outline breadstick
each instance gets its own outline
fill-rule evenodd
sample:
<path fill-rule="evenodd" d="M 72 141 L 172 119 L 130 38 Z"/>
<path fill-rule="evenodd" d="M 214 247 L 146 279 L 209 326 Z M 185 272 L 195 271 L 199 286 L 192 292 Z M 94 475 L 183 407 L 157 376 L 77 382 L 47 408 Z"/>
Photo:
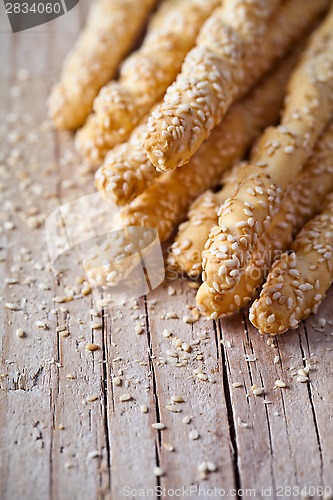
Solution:
<path fill-rule="evenodd" d="M 258 144 L 256 161 L 249 164 L 241 171 L 238 180 L 238 186 L 232 198 L 226 201 L 219 210 L 219 225 L 212 231 L 203 254 L 204 262 L 203 280 L 211 287 L 215 284 L 217 291 L 231 288 L 238 283 L 250 259 L 258 240 L 269 227 L 280 206 L 283 193 L 287 187 L 297 175 L 309 157 L 318 138 L 330 120 L 333 101 L 333 9 L 324 23 L 315 33 L 305 54 L 294 73 L 290 81 L 281 125 L 266 130 Z M 221 245 L 226 248 L 226 252 L 218 252 Z"/>
<path fill-rule="evenodd" d="M 159 174 L 149 161 L 142 146 L 142 143 L 145 131 L 145 125 L 139 125 L 132 133 L 128 141 L 118 145 L 111 150 L 106 156 L 103 164 L 97 171 L 95 175 L 96 187 L 100 191 L 107 197 L 111 195 L 119 206 L 125 205 L 132 201 L 135 197 L 149 186 Z"/>
<path fill-rule="evenodd" d="M 62 72 L 61 81 L 53 87 L 48 103 L 50 115 L 57 128 L 62 129 L 74 130 L 83 125 L 87 117 L 92 110 L 93 102 L 101 87 L 107 83 L 109 79 L 113 77 L 121 60 L 134 44 L 141 28 L 156 0 L 106 0 L 98 0 L 91 8 L 86 26 L 66 60 Z"/>
<path fill-rule="evenodd" d="M 122 206 L 138 196 L 129 209 L 128 213 L 139 212 L 133 220 L 145 217 L 149 226 L 160 227 L 160 239 L 167 239 L 174 227 L 184 216 L 189 204 L 201 193 L 219 182 L 224 171 L 230 168 L 235 161 L 241 159 L 249 147 L 258 136 L 265 126 L 276 121 L 279 115 L 283 99 L 285 85 L 297 59 L 297 50 L 243 100 L 232 107 L 221 124 L 214 130 L 211 137 L 192 159 L 189 164 L 180 169 L 160 175 L 149 161 L 141 144 L 144 136 L 144 129 L 140 126 L 134 133 L 134 138 L 110 152 L 104 164 L 96 173 L 96 185 L 106 198 L 113 199 Z M 161 216 L 165 211 L 166 206 L 174 215 L 167 214 L 167 221 Z M 146 188 L 148 193 L 137 196 Z"/>
<path fill-rule="evenodd" d="M 94 102 L 95 117 L 77 133 L 76 145 L 78 152 L 92 165 L 96 166 L 101 164 L 107 152 L 111 150 L 118 144 L 127 140 L 132 130 L 151 109 L 154 104 L 162 97 L 168 85 L 172 83 L 180 69 L 181 65 L 186 54 L 193 46 L 201 26 L 217 5 L 220 0 L 208 0 L 204 2 L 200 0 L 165 0 L 153 17 L 148 29 L 148 33 L 141 48 L 127 59 L 122 66 L 119 81 L 113 81 L 103 87 Z"/>
<path fill-rule="evenodd" d="M 333 199 L 331 194 L 330 202 L 320 215 L 311 220 L 298 235 L 292 246 L 292 251 L 283 254 L 280 260 L 274 264 L 258 300 L 255 301 L 250 310 L 250 320 L 260 333 L 273 335 L 284 333 L 290 328 L 295 329 L 299 323 L 316 310 L 324 298 L 331 284 L 333 277 Z"/>
<path fill-rule="evenodd" d="M 291 185 L 286 194 L 279 212 L 275 217 L 270 227 L 259 241 L 255 252 L 238 284 L 232 288 L 218 293 L 214 287 L 210 287 L 205 282 L 199 289 L 197 295 L 197 302 L 200 309 L 213 319 L 231 314 L 239 310 L 258 295 L 263 282 L 274 260 L 286 250 L 292 242 L 293 238 L 306 223 L 324 208 L 325 198 L 333 188 L 333 121 L 318 142 L 310 160 Z M 196 234 L 188 234 L 188 238 L 196 244 Z"/>
<path fill-rule="evenodd" d="M 110 134 L 104 133 L 98 125 L 96 115 L 92 113 L 88 118 L 84 126 L 76 133 L 75 140 L 75 146 L 77 151 L 84 160 L 91 166 L 99 166 L 102 164 L 105 157 L 110 150 L 123 142 L 127 138 L 119 131 L 112 131 Z"/>
<path fill-rule="evenodd" d="M 236 165 L 231 171 L 226 174 L 222 180 L 223 188 L 215 194 L 209 190 L 198 197 L 191 206 L 188 213 L 188 220 L 181 224 L 178 229 L 178 233 L 173 244 L 170 248 L 169 263 L 193 278 L 197 278 L 201 275 L 202 269 L 202 253 L 209 234 L 212 227 L 216 225 L 217 216 L 217 212 L 221 204 L 233 194 L 234 186 L 234 180 L 241 165 Z"/>
<path fill-rule="evenodd" d="M 220 122 L 232 103 L 246 93 L 276 62 L 279 58 L 283 57 L 291 46 L 324 10 L 328 4 L 327 0 L 289 0 L 283 3 L 278 0 L 225 1 L 213 14 L 204 25 L 197 40 L 197 45 L 186 56 L 182 69 L 176 80 L 166 92 L 163 103 L 153 112 L 148 121 L 145 147 L 149 159 L 159 171 L 169 170 L 186 164 L 210 134 L 213 128 Z"/>
<path fill-rule="evenodd" d="M 148 26 L 148 32 L 142 46 L 124 62 L 121 68 L 119 80 L 111 82 L 102 88 L 94 103 L 94 107 L 100 127 L 107 131 L 122 129 L 129 133 L 151 109 L 156 102 L 162 98 L 168 86 L 173 82 L 181 68 L 182 63 L 187 53 L 194 45 L 201 26 L 221 1 L 218 0 L 166 0 L 161 5 Z"/>
<path fill-rule="evenodd" d="M 258 136 L 267 123 L 275 120 L 279 113 L 285 84 L 294 61 L 293 56 L 258 87 L 242 102 L 233 106 L 219 127 L 214 132 L 210 140 L 204 143 L 200 150 L 189 164 L 180 169 L 162 174 L 140 195 L 127 207 L 121 212 L 125 225 L 142 225 L 158 229 L 160 240 L 164 241 L 169 237 L 175 227 L 185 216 L 190 203 L 201 193 L 219 182 L 223 173 L 231 167 L 234 162 L 242 158 L 248 148 Z"/>

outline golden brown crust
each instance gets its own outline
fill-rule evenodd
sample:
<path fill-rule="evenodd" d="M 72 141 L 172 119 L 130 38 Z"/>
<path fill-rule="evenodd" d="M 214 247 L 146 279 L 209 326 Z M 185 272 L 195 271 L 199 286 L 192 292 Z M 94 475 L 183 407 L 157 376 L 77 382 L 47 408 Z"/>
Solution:
<path fill-rule="evenodd" d="M 239 310 L 258 295 L 262 284 L 268 273 L 274 260 L 280 256 L 290 245 L 295 234 L 313 217 L 324 207 L 326 197 L 333 188 L 333 123 L 331 123 L 319 141 L 308 163 L 288 189 L 279 212 L 275 217 L 268 230 L 260 240 L 253 256 L 238 284 L 232 288 L 218 293 L 214 287 L 209 287 L 206 282 L 199 288 L 197 296 L 197 303 L 204 313 L 214 318 L 230 314 Z"/>
<path fill-rule="evenodd" d="M 109 79 L 113 77 L 121 60 L 132 46 L 145 20 L 156 1 L 154 0 L 107 0 L 99 0 L 92 5 L 86 26 L 66 60 L 63 68 L 60 82 L 53 87 L 48 103 L 50 116 L 57 128 L 61 129 L 74 130 L 83 125 L 92 109 L 94 99 L 100 89 Z M 135 16 L 131 15 L 135 9 Z"/>
<path fill-rule="evenodd" d="M 157 229 L 161 240 L 166 240 L 178 224 L 182 221 L 191 202 L 204 191 L 219 183 L 224 172 L 230 168 L 236 160 L 240 160 L 253 142 L 267 125 L 274 122 L 278 118 L 284 94 L 284 88 L 295 62 L 295 58 L 291 57 L 280 66 L 257 87 L 253 91 L 247 98 L 232 107 L 221 124 L 214 131 L 209 141 L 205 142 L 189 164 L 181 168 L 161 175 L 123 211 L 123 217 L 126 224 L 133 225 L 146 225 Z M 104 194 L 112 196 L 111 189 L 108 194 L 105 189 Z"/>
<path fill-rule="evenodd" d="M 330 202 L 322 213 L 310 221 L 298 235 L 292 246 L 292 251 L 283 254 L 280 260 L 275 263 L 262 290 L 259 299 L 255 301 L 250 310 L 250 319 L 252 323 L 261 333 L 274 335 L 284 333 L 290 328 L 295 329 L 301 321 L 308 317 L 311 312 L 315 312 L 329 289 L 333 276 L 333 203 L 331 195 Z"/>
<path fill-rule="evenodd" d="M 313 22 L 317 15 L 324 11 L 328 4 L 327 0 L 291 0 L 283 3 L 279 10 L 280 1 L 256 0 L 249 2 L 242 0 L 235 0 L 231 2 L 225 2 L 214 13 L 203 27 L 197 41 L 197 46 L 188 53 L 178 78 L 167 91 L 163 102 L 152 114 L 148 121 L 145 148 L 150 160 L 158 170 L 163 171 L 173 169 L 188 162 L 210 134 L 213 128 L 220 122 L 232 103 L 246 93 L 272 66 L 277 60 L 285 55 L 292 45 Z"/>
<path fill-rule="evenodd" d="M 219 213 L 219 224 L 214 230 L 204 253 L 205 263 L 203 277 L 210 288 L 216 282 L 220 291 L 236 286 L 244 272 L 259 239 L 268 229 L 281 204 L 282 197 L 287 187 L 297 175 L 308 159 L 318 138 L 330 120 L 333 98 L 333 10 L 311 40 L 309 47 L 290 80 L 284 111 L 280 125 L 267 129 L 260 140 L 256 150 L 256 158 L 242 170 L 237 181 L 237 189 L 231 199 L 221 206 Z M 222 241 L 228 247 L 224 257 L 218 249 Z"/>

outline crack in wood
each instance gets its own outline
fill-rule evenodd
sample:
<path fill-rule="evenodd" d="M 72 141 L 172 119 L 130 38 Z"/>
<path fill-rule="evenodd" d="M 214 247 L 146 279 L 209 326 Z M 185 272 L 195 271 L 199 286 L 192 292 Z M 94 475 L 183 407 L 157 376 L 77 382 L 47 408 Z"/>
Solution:
<path fill-rule="evenodd" d="M 222 375 L 223 381 L 223 388 L 226 405 L 229 428 L 230 441 L 232 454 L 233 468 L 235 485 L 238 492 L 242 488 L 241 476 L 239 466 L 239 455 L 236 430 L 236 421 L 231 398 L 230 387 L 230 382 L 227 371 L 227 365 L 228 363 L 224 345 L 217 340 L 223 340 L 223 336 L 221 324 L 220 320 L 218 323 L 219 336 L 218 334 L 216 321 L 214 321 L 214 331 L 218 360 L 219 358 L 219 346 L 221 350 Z M 240 499 L 239 494 L 234 498 Z"/>
<path fill-rule="evenodd" d="M 103 404 L 103 425 L 105 437 L 107 464 L 108 484 L 108 488 L 111 489 L 111 444 L 109 424 L 108 417 L 108 408 L 109 400 L 108 396 L 107 369 L 107 329 L 107 323 L 103 310 L 101 319 L 102 323 L 102 351 L 103 355 L 102 362 L 102 377 L 101 384 Z M 112 401 L 113 409 L 114 410 L 115 405 L 113 387 L 111 382 L 110 387 L 110 392 Z M 102 483 L 102 476 L 100 473 L 100 486 Z M 111 328 L 110 330 L 110 336 L 111 334 Z"/>
<path fill-rule="evenodd" d="M 322 446 L 320 436 L 318 422 L 314 403 L 313 398 L 311 384 L 307 382 L 307 388 L 309 399 L 313 420 L 316 436 L 318 446 L 320 461 L 320 472 L 321 484 L 323 484 L 323 466 L 324 468 L 323 459 Z M 309 355 L 310 351 L 308 335 L 306 324 L 307 323 L 303 322 L 304 332 L 307 344 Z M 300 347 L 302 354 L 303 363 L 304 367 L 306 366 L 305 355 L 305 351 L 302 344 L 302 340 L 300 335 Z"/>
<path fill-rule="evenodd" d="M 145 295 L 143 299 L 144 303 L 145 317 L 147 335 L 149 355 L 148 361 L 152 377 L 152 381 L 153 397 L 155 404 L 156 422 L 161 422 L 160 417 L 160 412 L 159 399 L 157 389 L 157 383 L 155 369 L 154 364 L 151 358 L 152 354 L 152 342 L 150 328 L 148 306 L 147 302 L 147 298 Z M 161 431 L 157 429 L 157 434 L 158 438 L 157 443 L 155 439 L 155 458 L 156 466 L 159 467 L 160 465 L 160 452 L 162 441 Z M 159 476 L 156 476 L 156 486 L 159 487 L 161 486 L 161 480 Z"/>

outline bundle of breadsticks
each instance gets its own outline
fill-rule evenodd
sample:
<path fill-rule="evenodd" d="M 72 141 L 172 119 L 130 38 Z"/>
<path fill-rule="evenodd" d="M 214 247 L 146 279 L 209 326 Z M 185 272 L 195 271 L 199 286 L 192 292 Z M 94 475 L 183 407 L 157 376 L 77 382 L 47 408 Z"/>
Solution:
<path fill-rule="evenodd" d="M 96 0 L 96 10 L 107 4 L 104 27 L 117 23 L 118 49 L 110 64 L 109 52 L 114 43 L 104 32 L 102 47 L 97 54 L 96 41 L 98 25 L 92 14 L 85 30 L 64 67 L 62 80 L 50 96 L 50 111 L 58 128 L 81 128 L 76 135 L 76 147 L 86 161 L 99 167 L 95 176 L 97 188 L 104 198 L 120 204 L 123 227 L 143 226 L 156 229 L 162 242 L 168 240 L 178 225 L 178 231 L 168 257 L 169 265 L 194 279 L 203 278 L 197 294 L 197 303 L 202 312 L 212 319 L 232 314 L 255 300 L 250 310 L 250 319 L 261 333 L 277 334 L 296 327 L 301 320 L 317 309 L 333 280 L 333 212 L 333 11 L 330 0 L 206 0 L 172 0 L 140 2 L 137 24 L 129 29 L 113 17 L 130 8 L 131 1 Z M 111 265 L 86 269 L 92 279 L 107 286 Z M 147 28 L 141 46 L 122 62 L 118 76 L 116 70 L 148 18 Z M 94 56 L 103 69 L 97 76 L 82 77 L 82 59 L 93 66 Z M 103 249 L 102 262 L 109 259 Z M 156 10 L 147 18 L 156 2 Z"/>

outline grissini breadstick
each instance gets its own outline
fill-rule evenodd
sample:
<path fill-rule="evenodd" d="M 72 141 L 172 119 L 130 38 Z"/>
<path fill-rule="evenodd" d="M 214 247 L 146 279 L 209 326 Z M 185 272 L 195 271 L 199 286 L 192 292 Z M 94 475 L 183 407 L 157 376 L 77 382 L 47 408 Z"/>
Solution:
<path fill-rule="evenodd" d="M 143 124 L 135 128 L 130 137 L 127 141 L 114 147 L 106 156 L 102 166 L 98 169 L 95 175 L 96 187 L 100 191 L 107 197 L 112 196 L 118 205 L 122 206 L 127 204 L 132 201 L 135 197 L 146 189 L 154 180 L 159 175 L 148 159 L 143 148 L 142 143 L 146 126 Z"/>
<path fill-rule="evenodd" d="M 218 293 L 214 287 L 210 287 L 204 282 L 199 289 L 197 295 L 197 302 L 200 309 L 213 319 L 231 314 L 239 310 L 258 295 L 263 282 L 271 268 L 272 264 L 291 244 L 294 236 L 301 228 L 325 206 L 327 196 L 333 188 L 333 121 L 318 142 L 310 160 L 291 185 L 286 194 L 279 212 L 274 218 L 270 227 L 259 241 L 253 256 L 238 284 L 232 288 Z M 196 244 L 196 237 L 194 233 L 186 235 Z"/>
<path fill-rule="evenodd" d="M 333 277 L 333 200 L 331 195 L 330 201 L 322 213 L 310 221 L 297 236 L 292 246 L 292 251 L 283 254 L 281 258 L 274 264 L 258 300 L 255 301 L 250 310 L 250 319 L 252 323 L 261 333 L 274 335 L 284 333 L 290 328 L 295 329 L 301 321 L 317 310 L 318 306 L 324 298 L 331 284 Z"/>
<path fill-rule="evenodd" d="M 77 131 L 75 138 L 75 145 L 76 149 L 82 158 L 91 166 L 98 166 L 102 164 L 105 157 L 110 150 L 123 142 L 127 138 L 119 131 L 113 131 L 108 134 L 103 132 L 98 125 L 96 115 L 93 113 L 89 115 L 85 124 L 81 129 Z"/>
<path fill-rule="evenodd" d="M 98 0 L 92 5 L 86 26 L 66 60 L 63 68 L 60 82 L 53 87 L 48 103 L 50 115 L 57 128 L 73 130 L 82 126 L 92 109 L 94 99 L 102 86 L 107 83 L 109 79 L 113 77 L 121 60 L 134 44 L 138 34 L 146 18 L 157 0 L 109 0 Z"/>
<path fill-rule="evenodd" d="M 223 188 L 216 193 L 209 190 L 198 197 L 192 204 L 188 213 L 188 220 L 184 222 L 179 226 L 177 235 L 174 242 L 170 248 L 170 253 L 168 259 L 169 263 L 193 278 L 200 277 L 202 270 L 202 252 L 211 229 L 216 225 L 217 215 L 217 211 L 222 203 L 233 194 L 235 177 L 241 165 L 240 163 L 224 176 L 222 180 Z"/>
<path fill-rule="evenodd" d="M 127 225 L 141 225 L 157 229 L 161 240 L 166 240 L 170 235 L 175 227 L 185 216 L 190 203 L 201 193 L 219 182 L 224 172 L 231 168 L 234 162 L 242 158 L 245 153 L 267 123 L 275 120 L 280 112 L 280 104 L 283 99 L 284 87 L 295 60 L 293 55 L 245 99 L 240 103 L 233 106 L 218 129 L 214 131 L 210 141 L 205 142 L 201 148 L 189 164 L 180 169 L 162 174 L 140 195 L 132 201 L 130 205 L 122 211 L 123 222 Z"/>
<path fill-rule="evenodd" d="M 186 57 L 181 71 L 176 80 L 166 92 L 163 103 L 153 112 L 148 121 L 145 148 L 150 160 L 158 170 L 163 171 L 173 169 L 188 162 L 214 128 L 221 120 L 232 103 L 250 89 L 292 45 L 328 5 L 327 0 L 288 0 L 278 9 L 281 2 L 268 0 L 256 0 L 250 1 L 236 0 L 224 2 L 220 8 L 216 10 L 203 27 L 198 38 L 196 47 L 190 51 Z"/>
<path fill-rule="evenodd" d="M 323 24 L 314 34 L 309 47 L 290 80 L 281 125 L 266 130 L 259 142 L 256 160 L 244 167 L 239 175 L 237 189 L 232 197 L 223 204 L 218 212 L 219 224 L 212 232 L 203 255 L 203 279 L 211 288 L 214 284 L 218 292 L 237 285 L 250 259 L 258 240 L 269 227 L 280 206 L 283 192 L 299 172 L 309 157 L 318 138 L 330 120 L 333 100 L 333 9 Z M 221 245 L 226 249 L 223 253 L 218 250 Z"/>
<path fill-rule="evenodd" d="M 159 174 L 146 157 L 142 144 L 145 131 L 140 125 L 133 134 L 133 138 L 109 153 L 105 163 L 96 173 L 96 185 L 106 198 L 114 199 L 119 205 L 123 205 L 138 197 L 128 209 L 128 213 L 138 212 L 138 218 L 145 217 L 148 227 L 154 221 L 161 229 L 160 236 L 163 240 L 167 238 L 175 226 L 186 215 L 183 211 L 202 192 L 220 182 L 223 172 L 230 168 L 235 161 L 241 159 L 265 126 L 277 120 L 282 104 L 285 86 L 299 54 L 298 49 L 243 100 L 232 107 L 221 124 L 213 132 L 211 137 L 201 148 L 188 165 L 167 174 Z M 171 214 L 166 214 L 168 222 L 161 216 L 165 211 L 165 206 L 169 206 Z M 147 194 L 138 195 L 147 188 Z"/>
<path fill-rule="evenodd" d="M 94 110 L 101 128 L 107 131 L 122 129 L 129 133 L 151 109 L 156 102 L 162 98 L 167 88 L 174 80 L 179 72 L 183 61 L 187 53 L 194 45 L 201 26 L 221 1 L 218 0 L 166 0 L 161 5 L 149 24 L 148 32 L 140 49 L 127 58 L 121 67 L 119 81 L 111 82 L 102 88 L 94 103 Z"/>
<path fill-rule="evenodd" d="M 116 145 L 127 140 L 132 130 L 151 109 L 156 102 L 163 96 L 166 89 L 172 82 L 179 71 L 186 54 L 193 46 L 201 26 L 217 5 L 219 0 L 165 0 L 153 17 L 148 29 L 148 33 L 141 48 L 127 59 L 122 66 L 119 81 L 113 81 L 103 87 L 94 102 L 94 109 L 95 113 L 89 122 L 78 132 L 76 140 L 76 147 L 79 153 L 92 165 L 100 165 L 108 151 L 112 150 Z"/>

